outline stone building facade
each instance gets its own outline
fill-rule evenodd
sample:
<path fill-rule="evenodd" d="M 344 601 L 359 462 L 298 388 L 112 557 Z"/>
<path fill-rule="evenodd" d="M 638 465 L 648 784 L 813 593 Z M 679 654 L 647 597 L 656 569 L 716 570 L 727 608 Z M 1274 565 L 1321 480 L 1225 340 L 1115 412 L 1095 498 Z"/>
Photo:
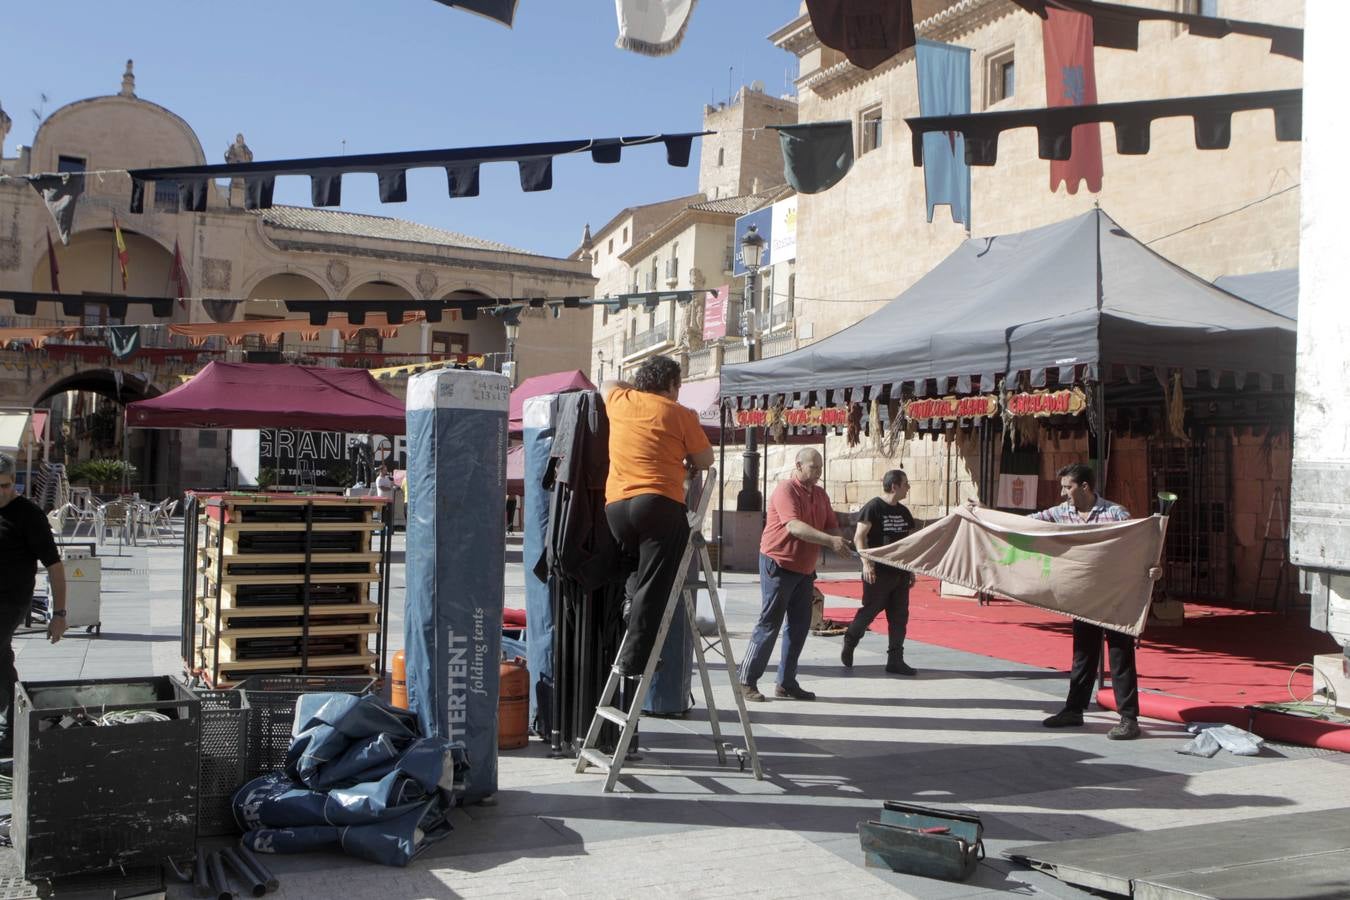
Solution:
<path fill-rule="evenodd" d="M 494 242 L 397 219 L 320 209 L 278 206 L 268 210 L 245 211 L 238 183 L 213 182 L 205 212 L 179 212 L 175 192 L 157 192 L 139 216 L 129 213 L 127 168 L 205 164 L 208 157 L 192 127 L 174 112 L 137 96 L 130 62 L 119 93 L 64 105 L 43 120 L 30 146 L 0 158 L 0 175 L 83 170 L 88 174 L 68 246 L 55 243 L 62 294 L 90 292 L 173 297 L 173 248 L 180 246 L 192 301 L 184 308 L 174 305 L 173 323 L 295 318 L 279 301 L 286 299 L 355 300 L 590 296 L 594 282 L 587 263 L 539 255 Z M 161 393 L 211 358 L 238 360 L 253 351 L 270 360 L 372 368 L 444 358 L 457 353 L 486 356 L 488 366 L 500 367 L 509 351 L 502 321 L 482 315 L 470 322 L 450 313 L 439 323 L 413 322 L 392 331 L 376 316 L 366 329 L 345 339 L 334 329 L 318 329 L 318 341 L 285 336 L 279 341 L 248 340 L 238 348 L 213 339 L 204 347 L 191 347 L 142 306 L 132 306 L 123 323 L 87 311 L 83 321 L 63 315 L 59 304 L 42 302 L 34 316 L 17 315 L 9 303 L 0 303 L 0 327 L 90 326 L 76 337 L 50 341 L 43 349 L 12 344 L 0 352 L 0 403 L 16 406 L 45 406 L 69 391 L 87 391 L 123 402 Z M 41 199 L 24 180 L 0 180 L 0 290 L 50 291 L 47 234 L 56 230 Z M 224 442 L 215 434 L 147 435 L 131 432 L 132 459 L 141 463 L 148 490 L 155 493 L 219 483 Z M 590 310 L 567 309 L 556 320 L 548 310 L 527 310 L 514 348 L 518 378 L 569 368 L 587 368 L 591 339 Z M 97 350 L 104 338 L 97 327 L 111 324 L 141 325 L 142 344 L 151 356 L 119 362 Z M 113 216 L 123 230 L 130 262 L 128 284 L 123 288 L 113 245 Z M 228 160 L 246 160 L 252 155 L 240 134 L 225 153 Z M 166 355 L 173 348 L 197 351 L 179 358 Z M 401 393 L 397 379 L 386 386 Z"/>
<path fill-rule="evenodd" d="M 737 322 L 744 291 L 744 278 L 733 276 L 733 230 L 737 218 L 790 194 L 784 184 L 783 161 L 778 137 L 767 125 L 796 123 L 796 101 L 768 96 L 758 84 L 741 88 L 729 103 L 704 106 L 703 129 L 715 132 L 701 138 L 698 195 L 625 210 L 593 237 L 592 271 L 598 280 L 595 297 L 634 292 L 695 290 L 695 298 L 684 306 L 668 300 L 650 308 L 632 308 L 618 312 L 595 307 L 592 340 L 596 353 L 606 361 L 608 374 L 627 377 L 648 357 L 659 352 L 680 358 L 687 381 L 715 376 L 723 361 L 744 359 Z M 726 287 L 730 298 L 727 337 L 703 340 L 704 298 L 699 292 Z M 784 292 L 789 279 L 785 271 L 781 279 Z M 771 283 L 767 269 L 760 285 Z"/>

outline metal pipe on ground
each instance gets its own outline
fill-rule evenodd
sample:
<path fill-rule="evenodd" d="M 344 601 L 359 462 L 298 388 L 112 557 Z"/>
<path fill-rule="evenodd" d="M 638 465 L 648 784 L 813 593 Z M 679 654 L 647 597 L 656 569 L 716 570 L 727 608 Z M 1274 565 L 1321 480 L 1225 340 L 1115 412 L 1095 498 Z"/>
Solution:
<path fill-rule="evenodd" d="M 225 862 L 241 879 L 253 897 L 262 897 L 268 890 L 263 880 L 244 863 L 236 852 L 228 847 L 221 851 L 221 855 Z"/>
<path fill-rule="evenodd" d="M 251 868 L 254 874 L 265 884 L 268 891 L 276 891 L 279 887 L 279 880 L 267 868 L 250 849 L 241 842 L 237 847 L 237 853 L 242 862 Z"/>
<path fill-rule="evenodd" d="M 206 851 L 199 846 L 196 850 L 194 870 L 194 894 L 198 897 L 206 897 L 213 894 L 209 881 Z"/>
<path fill-rule="evenodd" d="M 224 872 L 221 855 L 217 853 L 213 853 L 208 857 L 209 877 L 212 892 L 218 900 L 233 900 L 233 895 L 230 889 L 230 884 Z"/>

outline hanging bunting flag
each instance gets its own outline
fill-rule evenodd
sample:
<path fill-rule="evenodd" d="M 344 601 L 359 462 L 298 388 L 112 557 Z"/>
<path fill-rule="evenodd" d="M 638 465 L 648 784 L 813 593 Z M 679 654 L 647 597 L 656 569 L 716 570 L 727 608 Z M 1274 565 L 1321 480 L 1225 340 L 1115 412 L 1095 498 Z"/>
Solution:
<path fill-rule="evenodd" d="M 686 33 L 695 0 L 615 0 L 618 29 L 616 47 L 644 55 L 656 57 L 672 54 L 679 47 Z"/>
<path fill-rule="evenodd" d="M 1093 20 L 1089 15 L 1050 8 L 1043 22 L 1043 36 L 1048 107 L 1091 106 L 1097 103 L 1094 65 Z M 1092 123 L 1073 127 L 1070 138 L 1070 152 L 1067 159 L 1053 157 L 1050 166 L 1050 188 L 1053 194 L 1062 181 L 1070 195 L 1077 193 L 1080 179 L 1085 182 L 1090 193 L 1099 193 L 1102 187 L 1103 169 L 1100 124 Z"/>
<path fill-rule="evenodd" d="M 971 108 L 970 63 L 971 51 L 967 48 L 920 39 L 915 46 L 920 111 L 922 116 L 968 114 Z M 971 172 L 965 160 L 964 138 L 958 131 L 924 134 L 924 174 L 927 202 L 927 221 L 932 222 L 936 205 L 949 205 L 953 221 L 970 227 Z"/>
<path fill-rule="evenodd" d="M 117 217 L 114 212 L 113 216 L 114 236 L 121 277 L 122 285 L 124 292 L 128 287 L 128 271 L 129 255 Z"/>
<path fill-rule="evenodd" d="M 693 139 L 709 132 L 617 137 L 429 150 L 204 165 L 133 169 L 127 170 L 131 180 L 130 212 L 138 214 L 144 211 L 147 185 L 173 183 L 184 209 L 204 209 L 207 186 L 213 178 L 244 179 L 245 208 L 271 208 L 276 176 L 308 176 L 311 180 L 311 202 L 316 208 L 341 205 L 341 185 L 344 174 L 375 174 L 382 202 L 404 202 L 407 198 L 406 172 L 411 169 L 442 168 L 447 172 L 451 197 L 478 195 L 478 167 L 485 163 L 512 161 L 520 165 L 522 185 L 526 190 L 548 190 L 551 186 L 551 161 L 556 156 L 589 153 L 595 163 L 617 163 L 624 148 L 663 143 L 669 166 L 688 167 Z"/>
<path fill-rule="evenodd" d="M 1091 0 L 1013 0 L 1018 6 L 1043 18 L 1050 7 L 1079 12 L 1092 16 L 1094 23 L 1093 39 L 1095 46 L 1134 51 L 1139 47 L 1138 31 L 1140 21 L 1168 21 L 1185 26 L 1189 35 L 1206 38 L 1220 38 L 1233 34 L 1270 39 L 1270 53 L 1302 60 L 1303 56 L 1304 29 L 1156 8 L 1128 6 Z"/>
<path fill-rule="evenodd" d="M 109 350 L 117 360 L 125 360 L 134 355 L 140 348 L 140 326 L 109 326 L 106 332 L 106 342 Z"/>
<path fill-rule="evenodd" d="M 49 228 L 46 234 L 51 288 L 54 293 L 60 293 L 59 278 L 59 268 Z"/>
<path fill-rule="evenodd" d="M 180 309 L 187 310 L 187 303 L 186 298 L 190 296 L 190 289 L 178 239 L 175 240 L 171 277 Z"/>
<path fill-rule="evenodd" d="M 805 0 L 814 33 L 822 44 L 843 53 L 856 67 L 871 69 L 916 43 L 912 0 Z"/>
<path fill-rule="evenodd" d="M 1281 90 L 1110 103 L 1042 109 L 1016 109 L 975 114 L 905 118 L 912 135 L 913 165 L 923 165 L 923 135 L 934 132 L 960 131 L 966 138 L 966 161 L 975 167 L 996 165 L 999 136 L 1006 130 L 1037 128 L 1039 155 L 1042 159 L 1069 159 L 1071 130 L 1085 123 L 1111 122 L 1115 129 L 1116 151 L 1119 155 L 1146 155 L 1150 150 L 1150 128 L 1154 120 L 1184 116 L 1194 119 L 1195 146 L 1201 150 L 1227 149 L 1231 140 L 1231 115 L 1236 112 L 1268 109 L 1273 112 L 1275 139 L 1284 143 L 1302 140 L 1302 89 Z"/>
<path fill-rule="evenodd" d="M 31 178 L 29 182 L 37 193 L 41 195 L 58 228 L 58 234 L 63 245 L 68 245 L 77 201 L 83 190 L 84 182 L 84 175 L 80 173 L 42 174 Z"/>
<path fill-rule="evenodd" d="M 511 28 L 519 0 L 437 0 L 442 4 L 454 8 L 458 8 L 499 22 Z"/>
<path fill-rule="evenodd" d="M 792 125 L 768 126 L 778 131 L 784 163 L 784 176 L 791 187 L 803 194 L 819 193 L 838 183 L 851 169 L 854 161 L 852 124 L 848 121 L 832 121 Z"/>

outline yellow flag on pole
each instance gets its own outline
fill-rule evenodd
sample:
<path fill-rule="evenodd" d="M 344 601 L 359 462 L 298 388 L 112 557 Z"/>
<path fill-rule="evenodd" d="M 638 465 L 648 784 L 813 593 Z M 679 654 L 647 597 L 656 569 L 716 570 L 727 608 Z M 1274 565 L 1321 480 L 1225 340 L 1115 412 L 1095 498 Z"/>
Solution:
<path fill-rule="evenodd" d="M 123 291 L 128 289 L 128 269 L 129 255 L 118 220 L 114 213 L 113 217 L 114 235 L 121 276 Z"/>

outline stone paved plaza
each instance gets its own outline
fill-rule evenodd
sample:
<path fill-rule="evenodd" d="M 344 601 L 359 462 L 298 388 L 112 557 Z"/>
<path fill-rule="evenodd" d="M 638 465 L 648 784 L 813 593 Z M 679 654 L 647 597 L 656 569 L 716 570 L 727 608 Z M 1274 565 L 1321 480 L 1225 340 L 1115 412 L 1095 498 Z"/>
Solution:
<path fill-rule="evenodd" d="M 1283 746 L 1269 748 L 1259 757 L 1198 759 L 1174 752 L 1187 737 L 1178 725 L 1145 720 L 1142 740 L 1121 743 L 1104 738 L 1115 716 L 1093 712 L 1086 728 L 1049 732 L 1038 721 L 1063 701 L 1065 674 L 921 644 L 906 653 L 921 675 L 907 680 L 884 675 L 884 638 L 865 637 L 850 675 L 838 665 L 839 638 L 811 637 L 803 657 L 802 684 L 820 694 L 817 702 L 776 701 L 752 706 L 751 718 L 767 777 L 758 783 L 746 772 L 716 766 L 702 702 L 684 719 L 643 719 L 641 763 L 626 770 L 614 795 L 602 795 L 599 774 L 575 775 L 568 760 L 550 760 L 544 743 L 501 754 L 500 788 L 494 802 L 455 811 L 455 831 L 403 871 L 324 854 L 271 858 L 284 898 L 558 897 L 715 896 L 967 898 L 1008 894 L 1068 898 L 1090 895 L 1001 858 L 1000 849 L 1028 843 L 1350 806 L 1350 756 Z M 24 680 L 181 673 L 179 642 L 181 550 L 175 547 L 104 546 L 103 634 L 99 639 L 75 629 L 56 647 L 35 632 L 18 637 L 18 667 Z M 984 820 L 988 857 L 966 884 L 928 880 L 864 867 L 855 828 L 889 798 L 978 812 Z M 736 653 L 740 653 L 758 609 L 758 584 L 747 575 L 728 575 L 725 600 Z M 392 595 L 392 644 L 401 644 L 402 535 L 398 536 Z M 507 605 L 524 605 L 518 543 L 509 548 Z M 735 709 L 724 678 L 717 678 L 719 709 Z M 189 887 L 172 887 L 172 897 L 189 897 Z"/>

